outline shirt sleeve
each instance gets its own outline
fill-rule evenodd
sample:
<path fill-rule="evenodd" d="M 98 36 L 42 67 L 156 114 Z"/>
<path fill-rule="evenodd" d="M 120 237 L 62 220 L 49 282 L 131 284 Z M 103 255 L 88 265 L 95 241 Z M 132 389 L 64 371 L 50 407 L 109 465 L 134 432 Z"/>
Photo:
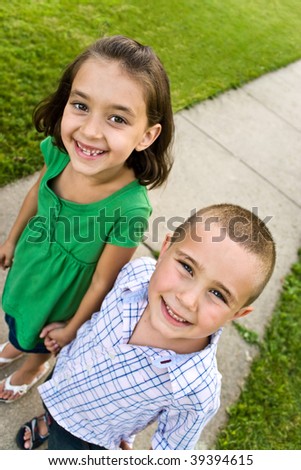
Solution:
<path fill-rule="evenodd" d="M 40 144 L 40 148 L 46 165 L 48 167 L 55 165 L 56 165 L 61 162 L 65 162 L 69 160 L 69 156 L 65 153 L 61 151 L 58 147 L 54 145 L 53 141 L 51 136 L 47 136 Z"/>
<path fill-rule="evenodd" d="M 135 247 L 139 245 L 143 237 L 144 233 L 148 227 L 148 221 L 151 211 L 149 207 L 138 207 L 120 216 L 114 225 L 110 233 L 108 238 L 107 243 L 114 245 L 125 247 Z"/>
<path fill-rule="evenodd" d="M 157 429 L 152 438 L 152 448 L 155 450 L 188 450 L 194 449 L 206 424 L 210 421 L 217 411 L 219 407 L 219 396 L 216 396 L 211 406 L 204 410 L 191 407 L 184 408 L 179 403 L 177 407 L 173 406 L 166 410 L 163 410 L 159 416 Z"/>

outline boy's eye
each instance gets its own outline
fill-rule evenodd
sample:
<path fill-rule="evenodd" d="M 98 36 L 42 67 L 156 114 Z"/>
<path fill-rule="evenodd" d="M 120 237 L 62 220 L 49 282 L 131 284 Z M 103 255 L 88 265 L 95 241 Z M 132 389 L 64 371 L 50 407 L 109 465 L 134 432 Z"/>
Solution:
<path fill-rule="evenodd" d="M 115 115 L 111 117 L 110 120 L 115 123 L 117 124 L 121 124 L 126 123 L 125 119 L 119 116 Z"/>
<path fill-rule="evenodd" d="M 87 107 L 85 104 L 81 103 L 72 103 L 72 106 L 76 109 L 80 111 L 82 111 L 86 112 L 88 108 Z"/>
<path fill-rule="evenodd" d="M 192 269 L 187 263 L 183 262 L 180 261 L 181 266 L 191 275 L 193 274 L 193 270 Z"/>
<path fill-rule="evenodd" d="M 211 289 L 210 292 L 215 296 L 220 299 L 225 303 L 227 303 L 225 298 L 221 293 L 221 292 L 215 289 Z"/>

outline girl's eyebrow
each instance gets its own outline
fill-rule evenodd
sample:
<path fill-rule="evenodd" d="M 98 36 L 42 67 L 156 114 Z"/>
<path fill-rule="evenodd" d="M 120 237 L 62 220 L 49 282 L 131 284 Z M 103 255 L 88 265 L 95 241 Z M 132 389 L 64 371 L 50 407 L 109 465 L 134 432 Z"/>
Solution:
<path fill-rule="evenodd" d="M 73 89 L 70 93 L 70 97 L 77 96 L 79 96 L 85 99 L 88 99 L 88 95 L 87 95 L 83 92 L 79 90 Z"/>
<path fill-rule="evenodd" d="M 137 116 L 136 115 L 134 111 L 130 108 L 126 106 L 120 104 L 116 104 L 112 103 L 111 107 L 115 110 L 124 112 L 133 117 Z M 77 96 L 87 100 L 89 99 L 89 96 L 83 92 L 79 90 L 73 89 L 75 90 L 71 90 L 70 94 L 70 98 L 73 98 Z"/>

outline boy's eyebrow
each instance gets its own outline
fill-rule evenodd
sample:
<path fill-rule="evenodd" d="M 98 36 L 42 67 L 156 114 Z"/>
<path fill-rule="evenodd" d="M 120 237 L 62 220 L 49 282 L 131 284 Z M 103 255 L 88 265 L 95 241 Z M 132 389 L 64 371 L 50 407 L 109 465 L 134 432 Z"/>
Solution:
<path fill-rule="evenodd" d="M 224 291 L 227 296 L 227 299 L 230 304 L 237 302 L 237 300 L 233 293 L 222 283 L 219 281 L 214 281 L 215 285 L 219 288 Z M 186 253 L 180 250 L 177 250 L 179 255 L 181 256 L 190 262 L 199 272 L 203 271 L 204 268 L 199 264 L 197 260 L 196 260 Z"/>
<path fill-rule="evenodd" d="M 232 292 L 230 292 L 228 288 L 223 284 L 218 281 L 215 281 L 216 286 L 225 292 L 227 296 L 227 298 L 230 304 L 237 303 L 237 299 L 236 298 Z"/>
<path fill-rule="evenodd" d="M 116 110 L 120 111 L 125 112 L 130 115 L 134 117 L 135 117 L 135 115 L 134 111 L 130 108 L 126 106 L 124 106 L 120 104 L 112 104 L 111 107 Z M 74 89 L 72 90 L 71 90 L 69 98 L 76 96 L 82 97 L 83 99 L 88 100 L 89 98 L 89 96 L 83 92 L 79 90 Z"/>

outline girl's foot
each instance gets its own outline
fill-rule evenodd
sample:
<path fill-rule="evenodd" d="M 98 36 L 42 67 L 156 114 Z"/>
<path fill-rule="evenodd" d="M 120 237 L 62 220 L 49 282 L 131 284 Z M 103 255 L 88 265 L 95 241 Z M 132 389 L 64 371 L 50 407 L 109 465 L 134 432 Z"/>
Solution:
<path fill-rule="evenodd" d="M 23 354 L 10 343 L 6 342 L 7 343 L 0 344 L 0 368 L 3 368 L 9 365 L 16 360 L 20 358 Z"/>
<path fill-rule="evenodd" d="M 37 369 L 26 371 L 22 368 L 11 375 L 0 383 L 0 401 L 6 403 L 11 403 L 17 400 L 24 395 L 48 372 L 50 363 L 46 362 Z"/>

